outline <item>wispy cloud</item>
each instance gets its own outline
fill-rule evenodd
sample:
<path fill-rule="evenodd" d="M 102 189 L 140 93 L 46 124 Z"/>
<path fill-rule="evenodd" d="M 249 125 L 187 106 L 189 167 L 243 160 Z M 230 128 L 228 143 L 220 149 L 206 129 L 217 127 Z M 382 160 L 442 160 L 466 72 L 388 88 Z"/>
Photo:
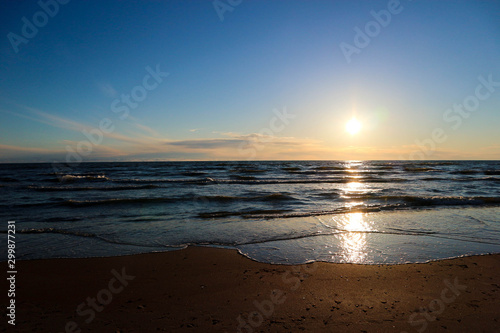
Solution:
<path fill-rule="evenodd" d="M 118 95 L 118 93 L 111 84 L 107 83 L 98 83 L 97 86 L 100 91 L 107 97 L 114 98 Z"/>
<path fill-rule="evenodd" d="M 74 131 L 79 133 L 96 131 L 94 130 L 98 129 L 99 124 L 95 124 L 94 126 L 55 115 L 49 113 L 38 109 L 23 105 L 17 104 L 17 106 L 29 112 L 31 115 L 20 114 L 16 112 L 8 111 L 7 112 L 17 116 L 47 125 L 58 128 Z M 159 138 L 145 136 L 140 132 L 129 133 L 129 135 L 122 134 L 116 130 L 109 133 L 101 132 L 104 138 L 114 139 L 126 143 L 136 145 L 145 145 L 153 143 L 158 143 Z M 157 132 L 149 127 L 138 123 L 133 123 L 133 125 L 142 131 L 154 136 L 160 136 Z"/>
<path fill-rule="evenodd" d="M 232 139 L 199 139 L 195 140 L 186 140 L 167 142 L 166 145 L 181 146 L 190 149 L 216 149 L 224 147 L 230 147 L 237 148 L 239 144 L 244 144 L 246 140 Z"/>
<path fill-rule="evenodd" d="M 138 128 L 144 132 L 145 132 L 154 137 L 160 137 L 160 134 L 155 130 L 148 126 L 138 123 L 133 124 Z"/>
<path fill-rule="evenodd" d="M 41 119 L 35 118 L 27 115 L 12 111 L 8 110 L 2 109 L 0 112 L 7 113 L 21 118 L 30 120 L 36 122 L 51 126 L 53 126 L 53 124 L 49 121 L 45 121 Z"/>
<path fill-rule="evenodd" d="M 43 154 L 54 153 L 54 150 L 43 148 L 30 147 L 26 147 L 10 145 L 0 144 L 0 151 L 2 154 L 5 153 L 20 152 L 27 153 L 25 152 L 32 153 Z"/>

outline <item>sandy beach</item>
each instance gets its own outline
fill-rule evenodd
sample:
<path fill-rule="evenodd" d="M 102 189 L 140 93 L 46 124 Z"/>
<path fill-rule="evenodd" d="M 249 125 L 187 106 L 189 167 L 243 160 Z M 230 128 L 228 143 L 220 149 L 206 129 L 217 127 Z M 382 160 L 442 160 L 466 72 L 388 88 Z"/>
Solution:
<path fill-rule="evenodd" d="M 94 333 L 217 332 L 226 333 L 291 332 L 500 333 L 500 42 L 500 1 L 325 0 L 101 1 L 35 0 L 1 2 L 0 19 L 3 36 L 0 50 L 0 136 L 0 261 L 5 273 L 0 281 L 1 333 Z"/>
<path fill-rule="evenodd" d="M 14 332 L 205 332 L 425 332 L 447 331 L 458 332 L 498 332 L 500 328 L 500 311 L 498 307 L 500 296 L 500 255 L 475 256 L 420 264 L 390 265 L 362 265 L 321 263 L 293 266 L 264 264 L 249 260 L 233 250 L 197 247 L 191 247 L 181 251 L 104 258 L 19 261 L 16 285 L 16 326 L 5 325 L 3 331 Z M 8 289 L 5 278 L 1 289 Z"/>

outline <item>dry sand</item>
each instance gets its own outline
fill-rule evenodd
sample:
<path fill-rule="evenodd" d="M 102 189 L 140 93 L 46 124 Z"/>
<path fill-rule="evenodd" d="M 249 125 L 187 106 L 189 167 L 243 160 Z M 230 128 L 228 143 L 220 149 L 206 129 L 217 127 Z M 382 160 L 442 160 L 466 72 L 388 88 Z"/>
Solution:
<path fill-rule="evenodd" d="M 180 251 L 107 258 L 35 260 L 17 262 L 16 326 L 4 325 L 2 331 L 15 332 L 115 332 L 369 332 L 500 332 L 500 255 L 477 256 L 420 264 L 392 265 L 362 265 L 321 263 L 295 266 L 273 265 L 253 262 L 233 250 L 191 247 Z M 106 305 L 92 304 L 92 298 L 98 297 Z M 5 278 L 1 290 L 8 289 Z M 419 313 L 425 308 L 432 312 Z M 7 301 L 4 295 L 2 305 Z"/>

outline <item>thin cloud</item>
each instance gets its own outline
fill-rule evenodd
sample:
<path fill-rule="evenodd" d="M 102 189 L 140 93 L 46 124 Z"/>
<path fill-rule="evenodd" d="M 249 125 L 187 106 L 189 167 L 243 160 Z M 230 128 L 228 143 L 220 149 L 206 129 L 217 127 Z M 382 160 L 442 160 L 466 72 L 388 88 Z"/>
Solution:
<path fill-rule="evenodd" d="M 142 124 L 136 123 L 134 125 L 141 130 L 153 136 L 154 137 L 160 137 L 160 134 L 155 130 L 150 127 L 147 126 Z"/>
<path fill-rule="evenodd" d="M 0 144 L 0 151 L 17 152 L 25 152 L 43 154 L 54 153 L 54 151 L 50 149 L 44 148 L 27 147 L 10 145 Z"/>
<path fill-rule="evenodd" d="M 15 115 L 41 123 L 54 127 L 70 130 L 81 133 L 85 131 L 90 132 L 95 131 L 98 127 L 99 124 L 92 126 L 48 113 L 28 106 L 16 104 L 18 106 L 39 117 L 40 118 L 36 118 L 10 111 L 9 112 Z M 152 143 L 159 139 L 145 136 L 137 133 L 133 133 L 129 136 L 117 133 L 116 130 L 109 133 L 100 132 L 104 135 L 102 136 L 135 145 L 143 145 Z M 139 128 L 150 133 L 159 134 L 152 129 L 144 125 L 134 124 Z"/>
<path fill-rule="evenodd" d="M 107 83 L 98 83 L 97 85 L 99 90 L 107 97 L 114 98 L 118 95 L 118 93 L 111 84 Z"/>
<path fill-rule="evenodd" d="M 197 140 L 187 140 L 168 142 L 167 145 L 181 146 L 186 148 L 195 149 L 216 149 L 224 147 L 232 147 L 236 148 L 239 145 L 245 143 L 245 140 L 231 139 L 199 139 Z"/>
<path fill-rule="evenodd" d="M 316 143 L 316 141 L 305 139 L 299 139 L 288 137 L 281 137 L 259 134 L 261 133 L 253 133 L 245 135 L 234 133 L 224 133 L 231 138 L 217 138 L 199 139 L 187 140 L 171 141 L 166 143 L 167 145 L 176 146 L 181 146 L 190 149 L 214 149 L 231 147 L 237 149 L 246 145 L 277 146 L 281 146 L 285 145 L 298 147 L 299 146 L 307 145 L 312 143 Z"/>

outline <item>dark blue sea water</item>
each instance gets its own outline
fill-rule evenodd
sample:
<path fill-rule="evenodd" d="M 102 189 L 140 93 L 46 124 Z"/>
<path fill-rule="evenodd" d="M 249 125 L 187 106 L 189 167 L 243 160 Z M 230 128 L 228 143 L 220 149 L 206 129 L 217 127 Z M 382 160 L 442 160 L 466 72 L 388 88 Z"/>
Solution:
<path fill-rule="evenodd" d="M 85 163 L 55 168 L 50 164 L 0 164 L 0 229 L 4 236 L 0 241 L 2 260 L 6 260 L 6 240 L 7 220 L 17 221 L 17 259 L 68 257 L 109 256 L 178 249 L 190 245 L 224 246 L 237 249 L 243 254 L 260 261 L 278 263 L 300 263 L 312 261 L 367 263 L 393 263 L 416 262 L 473 254 L 500 253 L 500 161 L 366 161 L 282 161 L 260 162 L 149 162 Z"/>

